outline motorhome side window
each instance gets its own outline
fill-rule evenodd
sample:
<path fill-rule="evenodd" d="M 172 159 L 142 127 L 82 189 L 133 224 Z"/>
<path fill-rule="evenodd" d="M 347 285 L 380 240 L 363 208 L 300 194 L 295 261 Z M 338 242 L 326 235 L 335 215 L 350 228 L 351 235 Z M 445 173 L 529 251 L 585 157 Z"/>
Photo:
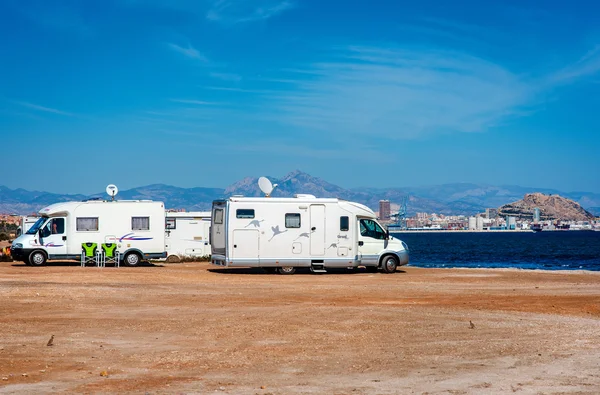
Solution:
<path fill-rule="evenodd" d="M 252 219 L 255 217 L 255 213 L 254 209 L 237 209 L 236 212 L 236 218 L 239 218 Z"/>
<path fill-rule="evenodd" d="M 378 239 L 382 240 L 386 238 L 386 234 L 383 230 L 375 221 L 366 219 L 362 219 L 360 222 L 360 232 L 362 236 Z"/>
<path fill-rule="evenodd" d="M 176 229 L 176 219 L 174 218 L 166 218 L 165 221 L 165 227 L 167 230 L 171 230 Z"/>
<path fill-rule="evenodd" d="M 301 224 L 301 217 L 299 213 L 289 213 L 285 214 L 285 227 L 288 228 L 300 228 Z"/>
<path fill-rule="evenodd" d="M 347 216 L 341 216 L 340 219 L 340 231 L 348 231 L 349 229 L 349 217 Z"/>
<path fill-rule="evenodd" d="M 132 230 L 147 230 L 151 229 L 149 224 L 150 218 L 148 217 L 132 217 Z"/>
<path fill-rule="evenodd" d="M 215 209 L 214 216 L 214 223 L 217 224 L 223 224 L 223 209 Z"/>
<path fill-rule="evenodd" d="M 79 217 L 81 218 L 76 218 L 76 230 L 79 231 L 98 231 L 99 227 L 98 226 L 98 218 L 96 217 Z"/>

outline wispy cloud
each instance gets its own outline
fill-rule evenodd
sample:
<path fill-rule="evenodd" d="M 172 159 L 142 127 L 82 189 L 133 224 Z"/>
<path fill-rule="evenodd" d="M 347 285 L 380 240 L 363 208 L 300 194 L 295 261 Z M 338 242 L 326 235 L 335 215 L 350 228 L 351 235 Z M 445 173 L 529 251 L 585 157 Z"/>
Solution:
<path fill-rule="evenodd" d="M 293 7 L 293 3 L 287 0 L 247 0 L 243 1 L 229 0 L 215 0 L 205 17 L 209 20 L 226 24 L 234 24 L 264 20 L 271 18 Z"/>
<path fill-rule="evenodd" d="M 12 101 L 12 102 L 21 106 L 44 112 L 67 116 L 74 116 L 74 114 L 56 109 L 54 108 L 46 107 L 31 103 L 22 101 Z"/>
<path fill-rule="evenodd" d="M 198 60 L 204 63 L 208 63 L 209 61 L 207 57 L 201 53 L 189 43 L 187 47 L 183 47 L 173 43 L 167 43 L 168 47 L 172 50 L 189 58 Z"/>
<path fill-rule="evenodd" d="M 548 79 L 548 84 L 558 84 L 567 83 L 580 78 L 596 74 L 600 71 L 600 45 L 596 45 L 596 46 L 585 54 L 585 55 L 575 62 L 550 75 Z"/>
<path fill-rule="evenodd" d="M 212 78 L 233 82 L 238 82 L 242 80 L 242 78 L 240 75 L 232 73 L 214 72 L 209 73 L 209 74 Z"/>
<path fill-rule="evenodd" d="M 210 105 L 217 104 L 217 103 L 205 101 L 196 100 L 184 99 L 168 99 L 172 102 L 187 104 L 202 105 Z"/>
<path fill-rule="evenodd" d="M 296 78 L 295 84 L 285 93 L 279 93 L 270 97 L 276 119 L 299 127 L 327 131 L 331 133 L 358 133 L 368 135 L 384 135 L 390 138 L 414 138 L 438 132 L 480 132 L 492 126 L 527 102 L 532 92 L 530 86 L 508 70 L 486 60 L 457 52 L 392 48 L 362 47 L 349 47 L 338 52 L 335 60 L 307 65 L 302 72 L 287 77 Z"/>

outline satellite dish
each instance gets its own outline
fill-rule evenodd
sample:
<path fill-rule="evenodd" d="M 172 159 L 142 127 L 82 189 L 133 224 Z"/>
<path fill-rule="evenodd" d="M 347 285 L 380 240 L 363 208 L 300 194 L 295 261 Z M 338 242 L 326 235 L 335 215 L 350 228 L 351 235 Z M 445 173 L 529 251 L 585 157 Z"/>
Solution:
<path fill-rule="evenodd" d="M 265 195 L 265 197 L 269 197 L 273 190 L 277 185 L 277 184 L 273 185 L 266 177 L 260 177 L 258 181 L 258 185 L 261 190 Z"/>
<path fill-rule="evenodd" d="M 114 200 L 114 197 L 118 194 L 118 190 L 117 186 L 113 184 L 109 184 L 106 188 L 106 192 L 110 197 L 111 195 L 111 199 Z"/>

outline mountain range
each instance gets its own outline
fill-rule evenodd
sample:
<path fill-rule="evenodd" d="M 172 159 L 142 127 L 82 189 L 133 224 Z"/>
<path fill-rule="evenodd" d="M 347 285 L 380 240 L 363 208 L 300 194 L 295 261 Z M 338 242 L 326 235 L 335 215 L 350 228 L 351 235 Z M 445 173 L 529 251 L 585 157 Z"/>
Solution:
<path fill-rule="evenodd" d="M 515 186 L 497 186 L 468 183 L 460 183 L 415 187 L 389 188 L 358 188 L 346 189 L 297 170 L 287 174 L 282 178 L 268 177 L 274 184 L 278 184 L 271 196 L 288 197 L 298 193 L 312 194 L 318 197 L 336 197 L 362 203 L 377 211 L 379 207 L 379 200 L 385 199 L 398 205 L 408 195 L 407 208 L 408 215 L 413 215 L 417 212 L 438 213 L 448 215 L 472 215 L 483 211 L 487 208 L 494 208 L 522 199 L 526 193 L 540 192 L 549 195 L 559 195 L 573 200 L 595 215 L 600 217 L 600 194 L 588 192 L 567 192 L 550 189 Z M 167 208 L 182 209 L 189 211 L 199 211 L 210 210 L 212 200 L 234 195 L 255 196 L 262 195 L 257 183 L 258 178 L 247 177 L 225 188 L 208 188 L 204 187 L 184 188 L 161 184 L 156 184 L 119 191 L 118 199 L 146 199 L 164 201 Z M 106 197 L 105 192 L 88 196 L 79 194 L 69 195 L 19 189 L 13 190 L 0 185 L 0 213 L 29 214 L 34 213 L 43 207 L 53 203 Z"/>

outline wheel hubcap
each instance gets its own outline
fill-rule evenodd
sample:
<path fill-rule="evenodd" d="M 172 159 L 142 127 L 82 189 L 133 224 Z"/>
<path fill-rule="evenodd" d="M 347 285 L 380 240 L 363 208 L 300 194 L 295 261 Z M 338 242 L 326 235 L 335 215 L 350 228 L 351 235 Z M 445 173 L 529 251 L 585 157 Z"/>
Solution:
<path fill-rule="evenodd" d="M 136 265 L 138 261 L 138 259 L 136 255 L 130 255 L 127 260 L 129 264 Z"/>
<path fill-rule="evenodd" d="M 40 264 L 43 262 L 43 256 L 40 254 L 35 254 L 33 257 L 33 261 L 34 263 L 39 265 Z"/>
<path fill-rule="evenodd" d="M 395 267 L 395 261 L 392 259 L 388 259 L 386 262 L 386 264 L 387 268 L 391 270 L 392 269 Z"/>

